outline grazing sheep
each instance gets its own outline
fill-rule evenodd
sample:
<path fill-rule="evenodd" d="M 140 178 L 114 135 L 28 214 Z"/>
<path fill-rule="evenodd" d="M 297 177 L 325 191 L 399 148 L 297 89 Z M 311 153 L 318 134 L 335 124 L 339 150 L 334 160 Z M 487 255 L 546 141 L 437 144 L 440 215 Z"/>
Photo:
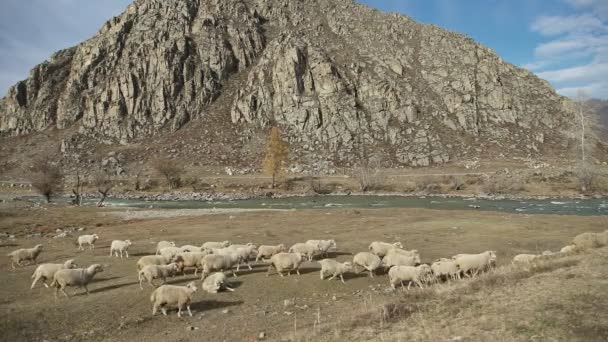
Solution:
<path fill-rule="evenodd" d="M 390 252 L 386 254 L 382 260 L 384 266 L 386 270 L 393 266 L 414 266 L 419 265 L 421 261 L 419 255 L 406 255 L 398 253 Z"/>
<path fill-rule="evenodd" d="M 174 247 L 176 246 L 175 242 L 171 241 L 172 242 L 166 241 L 161 241 L 157 243 L 156 253 L 154 254 L 159 255 L 160 255 L 161 248 L 162 249 L 168 247 Z"/>
<path fill-rule="evenodd" d="M 280 244 L 275 246 L 263 245 L 258 248 L 258 253 L 256 257 L 256 262 L 263 258 L 269 259 L 270 258 L 274 255 L 282 252 L 286 252 L 287 250 L 284 244 Z"/>
<path fill-rule="evenodd" d="M 305 243 L 297 243 L 295 244 L 289 248 L 288 252 L 291 253 L 297 253 L 301 254 L 306 257 L 308 261 L 312 261 L 315 255 L 319 253 L 320 251 L 318 247 Z"/>
<path fill-rule="evenodd" d="M 578 250 L 576 245 L 566 245 L 568 246 L 564 246 L 560 251 L 560 253 L 565 254 L 571 254 L 576 253 L 577 249 Z"/>
<path fill-rule="evenodd" d="M 47 279 L 52 280 L 56 272 L 62 269 L 73 269 L 77 266 L 73 259 L 71 259 L 62 264 L 52 264 L 48 263 L 39 265 L 34 272 L 31 277 L 33 280 L 31 287 L 32 290 L 38 281 L 42 279 L 43 285 L 47 288 L 49 287 L 46 282 Z"/>
<path fill-rule="evenodd" d="M 227 285 L 227 278 L 224 273 L 220 272 L 216 272 L 206 278 L 202 283 L 202 289 L 210 293 L 218 293 L 222 288 L 231 292 L 235 290 Z"/>
<path fill-rule="evenodd" d="M 185 252 L 203 252 L 204 249 L 202 247 L 190 245 L 186 245 L 179 247 Z"/>
<path fill-rule="evenodd" d="M 495 264 L 496 258 L 496 251 L 487 251 L 479 254 L 460 254 L 453 257 L 453 259 L 456 263 L 460 270 L 468 277 L 474 277 L 481 271 L 483 271 Z"/>
<path fill-rule="evenodd" d="M 343 274 L 352 270 L 352 263 L 350 262 L 340 263 L 335 260 L 331 259 L 324 259 L 319 261 L 321 266 L 320 275 L 320 279 L 324 280 L 326 274 L 330 274 L 332 275 L 329 280 L 335 279 L 338 275 L 344 284 L 345 282 L 343 276 Z"/>
<path fill-rule="evenodd" d="M 306 243 L 315 247 L 321 252 L 322 256 L 327 257 L 328 257 L 328 254 L 329 250 L 333 249 L 337 249 L 337 245 L 335 241 L 336 240 L 330 239 L 332 240 L 310 240 L 306 241 Z"/>
<path fill-rule="evenodd" d="M 182 273 L 185 275 L 185 268 L 188 267 L 194 267 L 195 271 L 194 275 L 197 275 L 198 270 L 198 266 L 200 265 L 203 258 L 207 255 L 209 255 L 209 254 L 208 250 L 204 252 L 187 252 L 178 254 L 176 257 L 180 257 L 183 261 Z"/>
<path fill-rule="evenodd" d="M 26 249 L 18 249 L 6 255 L 11 258 L 11 265 L 12 269 L 15 269 L 15 262 L 18 266 L 22 266 L 22 261 L 36 262 L 37 258 L 42 251 L 43 245 L 39 244 L 34 247 Z"/>
<path fill-rule="evenodd" d="M 218 271 L 222 272 L 230 270 L 235 278 L 238 277 L 232 267 L 239 263 L 239 257 L 235 254 L 211 254 L 203 257 L 200 264 L 201 265 L 196 266 L 202 268 L 202 273 L 201 282 L 212 272 Z"/>
<path fill-rule="evenodd" d="M 166 247 L 160 250 L 160 255 L 166 257 L 173 258 L 179 254 L 182 253 L 186 252 L 185 250 L 180 247 Z"/>
<path fill-rule="evenodd" d="M 520 264 L 524 265 L 526 264 L 530 264 L 539 256 L 532 254 L 519 254 L 514 257 L 512 263 L 515 264 Z"/>
<path fill-rule="evenodd" d="M 258 253 L 257 247 L 252 244 L 246 245 L 240 248 L 239 245 L 232 245 L 227 248 L 232 251 L 232 253 L 236 254 L 239 260 L 236 271 L 238 272 L 240 269 L 240 265 L 244 262 L 248 266 L 249 270 L 253 270 L 252 269 L 250 262 Z"/>
<path fill-rule="evenodd" d="M 299 268 L 301 264 L 305 258 L 303 254 L 297 253 L 279 253 L 271 257 L 270 262 L 267 273 L 267 277 L 269 276 L 272 268 L 274 268 L 281 277 L 284 277 L 283 272 L 287 272 L 288 277 L 294 269 L 300 276 Z"/>
<path fill-rule="evenodd" d="M 224 241 L 222 242 L 205 242 L 202 246 L 202 248 L 211 250 L 212 249 L 218 249 L 227 247 L 231 245 L 232 244 L 228 241 Z"/>
<path fill-rule="evenodd" d="M 396 289 L 396 285 L 400 283 L 402 287 L 405 281 L 409 281 L 407 289 L 409 290 L 412 283 L 414 283 L 420 287 L 420 288 L 424 288 L 422 283 L 429 280 L 432 273 L 431 267 L 427 265 L 421 265 L 416 267 L 412 266 L 395 266 L 390 269 L 388 273 L 389 280 L 390 286 L 394 289 Z"/>
<path fill-rule="evenodd" d="M 380 257 L 381 258 L 385 256 L 388 252 L 389 250 L 399 248 L 397 249 L 402 249 L 404 248 L 401 242 L 397 242 L 390 244 L 392 243 L 379 242 L 375 241 L 377 242 L 372 242 L 369 246 L 369 250 L 374 254 Z"/>
<path fill-rule="evenodd" d="M 114 252 L 117 258 L 120 251 L 120 258 L 123 258 L 123 252 L 125 253 L 127 258 L 129 258 L 128 249 L 132 244 L 130 240 L 115 240 L 111 242 L 110 253 L 110 258 Z"/>
<path fill-rule="evenodd" d="M 167 257 L 160 255 L 147 255 L 149 256 L 144 256 L 139 259 L 137 263 L 137 267 L 138 271 L 142 270 L 144 266 L 151 265 L 166 265 L 170 263 L 172 258 Z"/>
<path fill-rule="evenodd" d="M 91 235 L 82 235 L 77 238 L 78 246 L 79 244 L 78 250 L 84 250 L 83 244 L 84 245 L 89 245 L 90 250 L 96 248 L 94 247 L 95 241 L 99 239 L 98 235 L 97 234 L 93 234 Z"/>
<path fill-rule="evenodd" d="M 578 248 L 576 249 L 582 250 L 592 248 L 596 248 L 601 247 L 601 242 L 598 238 L 598 234 L 594 233 L 584 233 L 577 235 L 573 240 L 573 244 Z"/>
<path fill-rule="evenodd" d="M 436 261 L 431 264 L 431 269 L 434 275 L 437 280 L 445 276 L 449 282 L 450 279 L 454 280 L 458 279 L 459 280 L 461 279 L 460 275 L 460 271 L 455 262 L 451 259 L 447 259 L 443 258 L 437 261 Z"/>
<path fill-rule="evenodd" d="M 353 265 L 362 267 L 363 269 L 369 271 L 370 278 L 374 278 L 374 271 L 382 267 L 382 261 L 379 256 L 368 252 L 360 252 L 355 255 L 353 259 Z"/>
<path fill-rule="evenodd" d="M 59 270 L 54 274 L 53 281 L 50 286 L 56 288 L 55 293 L 56 299 L 59 289 L 66 297 L 70 297 L 65 291 L 66 286 L 71 286 L 84 287 L 87 295 L 89 294 L 87 286 L 89 283 L 97 273 L 103 272 L 103 267 L 98 264 L 94 264 L 85 269 L 65 269 Z"/>
<path fill-rule="evenodd" d="M 142 282 L 145 280 L 151 285 L 149 286 L 157 287 L 153 282 L 154 279 L 161 279 L 164 285 L 168 276 L 172 276 L 176 274 L 180 267 L 175 263 L 171 263 L 167 265 L 148 265 L 142 268 L 142 270 L 138 272 L 138 276 L 140 287 L 143 290 Z"/>
<path fill-rule="evenodd" d="M 198 290 L 193 281 L 184 286 L 163 285 L 152 292 L 150 299 L 153 304 L 153 309 L 152 313 L 154 317 L 159 307 L 161 310 L 162 314 L 166 316 L 167 314 L 166 306 L 177 306 L 178 310 L 177 315 L 181 318 L 181 312 L 185 305 L 190 316 L 192 316 L 192 313 L 190 309 L 193 294 Z"/>

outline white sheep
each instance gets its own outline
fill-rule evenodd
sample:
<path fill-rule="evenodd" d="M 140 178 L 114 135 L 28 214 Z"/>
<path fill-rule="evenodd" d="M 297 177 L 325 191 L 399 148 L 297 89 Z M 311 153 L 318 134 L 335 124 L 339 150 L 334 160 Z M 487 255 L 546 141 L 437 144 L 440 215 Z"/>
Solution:
<path fill-rule="evenodd" d="M 49 287 L 46 282 L 46 280 L 52 280 L 56 272 L 62 269 L 73 269 L 77 266 L 73 259 L 71 259 L 62 264 L 54 264 L 48 263 L 39 265 L 33 273 L 31 277 L 33 280 L 31 287 L 32 290 L 38 281 L 42 280 L 44 286 L 47 288 Z"/>
<path fill-rule="evenodd" d="M 11 258 L 11 267 L 15 270 L 15 262 L 18 266 L 22 266 L 22 261 L 36 262 L 37 258 L 43 249 L 43 245 L 39 244 L 32 248 L 22 249 L 18 249 L 6 255 Z"/>
<path fill-rule="evenodd" d="M 115 253 L 115 256 L 118 257 L 120 251 L 120 258 L 123 258 L 123 252 L 125 253 L 127 258 L 129 258 L 128 249 L 132 244 L 130 240 L 115 240 L 111 242 L 110 253 L 110 257 L 112 257 L 112 254 Z"/>
<path fill-rule="evenodd" d="M 337 249 L 337 245 L 335 240 L 331 239 L 332 240 L 309 240 L 305 243 L 313 246 L 317 248 L 324 257 L 328 257 L 328 252 L 332 249 Z"/>
<path fill-rule="evenodd" d="M 288 277 L 294 269 L 299 276 L 300 274 L 299 269 L 301 264 L 305 259 L 304 255 L 297 253 L 279 253 L 275 255 L 270 258 L 270 262 L 267 273 L 267 277 L 269 276 L 272 269 L 274 268 L 281 277 L 284 277 L 283 272 L 287 272 Z"/>
<path fill-rule="evenodd" d="M 212 274 L 204 279 L 202 283 L 202 289 L 210 293 L 218 293 L 222 288 L 231 292 L 235 290 L 227 285 L 227 278 L 224 273 L 220 272 L 215 272 L 217 273 Z"/>
<path fill-rule="evenodd" d="M 89 293 L 87 286 L 89 283 L 97 273 L 103 272 L 103 267 L 97 263 L 84 269 L 65 269 L 59 270 L 54 274 L 53 281 L 50 286 L 55 288 L 55 297 L 56 299 L 59 289 L 66 297 L 70 297 L 65 291 L 66 286 L 71 286 L 84 287 L 87 296 Z"/>
<path fill-rule="evenodd" d="M 258 251 L 256 246 L 252 244 L 243 246 L 236 245 L 232 245 L 227 248 L 236 254 L 239 260 L 236 271 L 238 272 L 240 269 L 240 265 L 244 262 L 248 266 L 249 270 L 253 270 L 249 262 L 257 255 Z"/>
<path fill-rule="evenodd" d="M 161 241 L 157 243 L 156 254 L 156 255 L 160 255 L 160 250 L 167 247 L 174 247 L 176 246 L 175 242 L 171 241 Z"/>
<path fill-rule="evenodd" d="M 319 261 L 321 266 L 320 275 L 320 279 L 324 280 L 326 274 L 330 274 L 332 275 L 329 280 L 335 279 L 338 275 L 344 284 L 345 282 L 343 276 L 343 274 L 352 270 L 352 262 L 347 262 L 341 263 L 335 260 L 331 259 L 324 259 Z"/>
<path fill-rule="evenodd" d="M 371 252 L 372 253 L 382 258 L 383 257 L 387 254 L 389 250 L 397 248 L 402 249 L 404 248 L 401 242 L 389 243 L 381 242 L 375 241 L 377 242 L 372 242 L 368 247 Z"/>
<path fill-rule="evenodd" d="M 450 259 L 442 258 L 431 264 L 431 269 L 437 280 L 442 277 L 446 277 L 449 282 L 450 279 L 454 280 L 458 279 L 459 280 L 461 279 L 460 275 L 460 271 L 456 264 L 454 260 Z"/>
<path fill-rule="evenodd" d="M 187 252 L 178 254 L 176 257 L 181 257 L 183 261 L 182 273 L 185 275 L 185 268 L 188 267 L 194 267 L 195 271 L 194 275 L 196 276 L 198 271 L 198 267 L 201 263 L 202 259 L 207 255 L 209 255 L 209 251 L 204 251 L 206 252 Z"/>
<path fill-rule="evenodd" d="M 519 254 L 515 256 L 512 261 L 513 264 L 520 264 L 524 265 L 526 264 L 530 264 L 539 256 L 532 254 Z"/>
<path fill-rule="evenodd" d="M 171 258 L 160 255 L 150 255 L 146 256 L 143 256 L 139 259 L 137 263 L 137 268 L 139 272 L 144 267 L 148 265 L 166 265 L 170 263 L 171 262 Z"/>
<path fill-rule="evenodd" d="M 98 235 L 97 234 L 94 234 L 90 235 L 82 235 L 77 238 L 78 246 L 79 244 L 78 250 L 84 250 L 83 244 L 84 245 L 89 245 L 90 250 L 91 249 L 95 249 L 94 248 L 95 241 L 99 239 Z"/>
<path fill-rule="evenodd" d="M 273 246 L 267 245 L 263 245 L 258 248 L 258 253 L 256 257 L 256 262 L 264 258 L 268 259 L 272 257 L 274 255 L 282 252 L 286 252 L 287 250 L 285 245 L 283 244 L 278 244 L 280 245 Z"/>
<path fill-rule="evenodd" d="M 320 250 L 315 246 L 305 243 L 297 243 L 295 244 L 289 248 L 288 252 L 291 253 L 297 253 L 301 254 L 306 257 L 308 261 L 312 261 L 315 255 L 319 254 Z"/>
<path fill-rule="evenodd" d="M 382 260 L 384 266 L 386 270 L 393 266 L 415 266 L 421 263 L 420 257 L 416 254 L 412 255 L 408 255 L 399 253 L 392 252 L 393 250 L 386 254 Z"/>
<path fill-rule="evenodd" d="M 160 255 L 166 257 L 170 258 L 174 258 L 178 254 L 186 252 L 185 250 L 180 247 L 165 247 L 160 250 Z"/>
<path fill-rule="evenodd" d="M 475 277 L 478 273 L 487 269 L 494 265 L 496 261 L 496 251 L 487 251 L 479 254 L 460 254 L 453 257 L 453 259 L 456 263 L 460 270 L 468 277 Z"/>
<path fill-rule="evenodd" d="M 163 285 L 152 292 L 150 299 L 153 304 L 153 309 L 152 313 L 154 317 L 159 307 L 163 315 L 167 316 L 167 306 L 177 306 L 178 310 L 177 315 L 181 318 L 181 311 L 185 306 L 190 316 L 193 316 L 190 307 L 191 306 L 193 294 L 198 290 L 193 281 L 184 286 Z"/>
<path fill-rule="evenodd" d="M 576 252 L 577 250 L 577 246 L 575 245 L 566 245 L 568 246 L 564 246 L 560 251 L 560 253 L 565 254 L 572 254 Z"/>
<path fill-rule="evenodd" d="M 353 265 L 362 267 L 363 269 L 368 271 L 371 278 L 375 277 L 374 276 L 374 271 L 382 267 L 383 265 L 382 261 L 379 256 L 368 252 L 360 252 L 355 255 L 353 259 Z"/>
<path fill-rule="evenodd" d="M 202 248 L 211 250 L 212 249 L 218 249 L 227 247 L 231 245 L 232 244 L 228 241 L 224 241 L 222 242 L 205 242 L 202 246 Z"/>
<path fill-rule="evenodd" d="M 204 248 L 200 246 L 189 245 L 185 245 L 180 247 L 184 252 L 201 252 L 205 249 Z"/>
<path fill-rule="evenodd" d="M 203 281 L 211 272 L 218 271 L 223 272 L 229 270 L 231 271 L 234 277 L 238 277 L 232 267 L 239 263 L 239 259 L 237 255 L 229 253 L 227 254 L 214 254 L 206 255 L 201 261 L 200 265 L 196 266 L 202 268 L 202 275 L 201 280 Z"/>
<path fill-rule="evenodd" d="M 148 265 L 143 267 L 141 271 L 138 272 L 138 278 L 141 290 L 143 290 L 142 282 L 145 280 L 152 286 L 156 287 L 152 280 L 157 279 L 161 279 L 164 285 L 166 278 L 170 276 L 174 276 L 177 272 L 179 270 L 179 266 L 175 263 L 171 263 L 167 265 Z"/>
<path fill-rule="evenodd" d="M 401 284 L 401 287 L 406 280 L 408 285 L 407 289 L 409 290 L 412 283 L 414 283 L 420 287 L 420 288 L 424 288 L 422 283 L 429 280 L 431 276 L 432 272 L 431 267 L 425 264 L 418 266 L 395 266 L 390 269 L 388 273 L 389 281 L 391 287 L 395 289 L 397 284 Z"/>

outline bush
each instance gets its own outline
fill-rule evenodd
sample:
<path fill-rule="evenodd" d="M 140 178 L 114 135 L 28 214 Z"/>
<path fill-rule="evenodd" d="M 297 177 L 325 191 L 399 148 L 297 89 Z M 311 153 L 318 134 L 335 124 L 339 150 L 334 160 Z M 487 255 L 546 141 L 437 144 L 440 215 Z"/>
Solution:
<path fill-rule="evenodd" d="M 440 184 L 437 183 L 433 177 L 429 176 L 428 176 L 426 177 L 425 177 L 417 183 L 417 189 L 418 191 L 427 193 L 431 194 L 435 193 L 439 193 L 441 192 L 441 188 Z"/>
<path fill-rule="evenodd" d="M 490 194 L 510 194 L 520 192 L 525 190 L 524 181 L 518 177 L 511 175 L 495 175 L 488 178 L 484 183 L 482 188 L 485 193 Z"/>
<path fill-rule="evenodd" d="M 461 177 L 454 176 L 450 176 L 449 178 L 449 182 L 451 190 L 458 191 L 460 191 L 464 189 L 465 188 L 465 184 Z"/>
<path fill-rule="evenodd" d="M 354 177 L 357 181 L 362 192 L 377 190 L 381 190 L 385 189 L 386 175 L 379 169 L 372 168 L 368 166 L 363 166 L 356 170 Z"/>
<path fill-rule="evenodd" d="M 182 186 L 182 174 L 184 173 L 184 169 L 180 164 L 173 160 L 157 159 L 152 163 L 152 167 L 157 171 L 157 173 L 165 178 L 170 189 L 176 189 Z"/>
<path fill-rule="evenodd" d="M 52 161 L 51 157 L 43 157 L 33 162 L 31 169 L 31 173 L 30 180 L 34 189 L 43 196 L 49 204 L 52 196 L 63 189 L 64 181 L 64 175 L 58 163 Z"/>

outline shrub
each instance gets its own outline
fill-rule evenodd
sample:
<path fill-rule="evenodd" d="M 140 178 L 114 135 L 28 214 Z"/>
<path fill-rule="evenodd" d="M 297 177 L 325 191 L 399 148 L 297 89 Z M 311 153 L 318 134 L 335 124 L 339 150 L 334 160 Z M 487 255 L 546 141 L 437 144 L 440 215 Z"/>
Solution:
<path fill-rule="evenodd" d="M 30 177 L 33 189 L 43 196 L 49 204 L 52 196 L 63 189 L 64 181 L 64 175 L 58 163 L 54 162 L 51 157 L 43 157 L 33 162 L 31 169 L 32 173 Z"/>
<path fill-rule="evenodd" d="M 184 171 L 183 167 L 175 161 L 162 159 L 156 159 L 152 164 L 153 169 L 156 170 L 157 173 L 165 178 L 170 189 L 176 189 L 182 186 L 182 175 Z"/>

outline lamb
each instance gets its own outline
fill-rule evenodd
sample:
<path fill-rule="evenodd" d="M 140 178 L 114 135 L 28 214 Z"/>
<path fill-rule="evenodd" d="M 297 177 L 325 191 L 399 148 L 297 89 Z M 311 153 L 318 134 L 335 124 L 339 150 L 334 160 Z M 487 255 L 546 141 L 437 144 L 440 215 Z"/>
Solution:
<path fill-rule="evenodd" d="M 118 256 L 119 251 L 121 260 L 123 257 L 123 252 L 125 253 L 127 258 L 129 258 L 128 249 L 132 244 L 130 240 L 115 240 L 111 242 L 110 253 L 110 258 L 114 252 L 117 258 Z"/>
<path fill-rule="evenodd" d="M 530 264 L 539 256 L 532 254 L 517 254 L 513 259 L 512 263 L 515 264 L 522 264 L 522 265 L 526 264 Z"/>
<path fill-rule="evenodd" d="M 344 284 L 345 282 L 343 276 L 343 274 L 352 270 L 352 263 L 350 262 L 341 263 L 336 261 L 332 259 L 324 259 L 319 261 L 321 266 L 320 275 L 320 279 L 324 280 L 326 274 L 330 274 L 332 275 L 329 280 L 335 279 L 338 275 Z"/>
<path fill-rule="evenodd" d="M 174 247 L 176 246 L 175 242 L 171 241 L 172 242 L 166 241 L 162 241 L 158 242 L 156 250 L 156 255 L 160 255 L 161 248 L 162 249 L 168 247 Z"/>
<path fill-rule="evenodd" d="M 321 252 L 322 256 L 327 257 L 328 257 L 328 253 L 330 249 L 337 249 L 337 245 L 335 241 L 336 240 L 330 239 L 332 240 L 310 240 L 306 241 L 306 243 L 315 247 Z"/>
<path fill-rule="evenodd" d="M 39 265 L 34 272 L 31 277 L 33 280 L 31 287 L 32 290 L 38 281 L 42 279 L 43 285 L 47 288 L 49 287 L 46 282 L 47 279 L 52 280 L 56 272 L 62 269 L 73 269 L 77 266 L 73 259 L 71 259 L 62 264 L 52 264 L 48 263 Z"/>
<path fill-rule="evenodd" d="M 380 257 L 381 258 L 385 256 L 388 252 L 389 250 L 397 248 L 399 249 L 403 249 L 404 248 L 401 242 L 397 242 L 390 244 L 392 243 L 379 242 L 375 241 L 377 242 L 372 242 L 369 246 L 369 250 L 374 254 Z"/>
<path fill-rule="evenodd" d="M 235 278 L 237 276 L 232 267 L 238 264 L 239 260 L 238 256 L 235 254 L 229 254 L 222 255 L 224 254 L 213 254 L 207 255 L 202 259 L 200 265 L 196 267 L 202 268 L 202 273 L 201 282 L 213 271 L 221 271 L 230 270 Z"/>
<path fill-rule="evenodd" d="M 172 258 L 163 256 L 161 255 L 147 255 L 149 256 L 144 256 L 142 257 L 138 260 L 137 265 L 138 271 L 142 270 L 144 266 L 151 265 L 166 265 L 170 263 Z"/>
<path fill-rule="evenodd" d="M 227 285 L 227 278 L 224 273 L 220 272 L 216 272 L 205 279 L 202 283 L 202 289 L 210 293 L 218 293 L 222 289 L 224 289 L 232 292 L 235 290 Z"/>
<path fill-rule="evenodd" d="M 211 250 L 212 249 L 218 249 L 227 247 L 231 245 L 232 244 L 228 241 L 224 241 L 222 242 L 205 242 L 202 246 L 202 248 Z"/>
<path fill-rule="evenodd" d="M 94 249 L 94 245 L 95 241 L 99 238 L 97 234 L 93 234 L 91 235 L 83 235 L 79 236 L 77 240 L 78 244 L 79 245 L 78 250 L 84 250 L 83 244 L 89 245 L 89 249 Z"/>
<path fill-rule="evenodd" d="M 167 265 L 148 265 L 143 267 L 141 271 L 138 272 L 138 276 L 140 287 L 143 290 L 142 282 L 145 280 L 152 286 L 156 287 L 153 282 L 154 279 L 162 279 L 163 284 L 165 283 L 168 276 L 172 276 L 176 274 L 180 267 L 175 263 L 171 263 Z"/>
<path fill-rule="evenodd" d="M 388 273 L 389 281 L 390 284 L 393 289 L 396 289 L 396 284 L 401 284 L 403 287 L 403 282 L 408 281 L 408 285 L 407 289 L 409 290 L 412 283 L 414 283 L 420 287 L 420 288 L 424 288 L 422 284 L 423 282 L 427 281 L 432 273 L 431 267 L 427 265 L 421 265 L 416 267 L 412 266 L 395 266 L 390 269 Z"/>
<path fill-rule="evenodd" d="M 578 250 L 576 245 L 566 245 L 568 246 L 564 246 L 560 251 L 560 253 L 565 254 L 572 254 L 576 252 Z"/>
<path fill-rule="evenodd" d="M 191 306 L 193 294 L 198 290 L 193 281 L 184 286 L 163 285 L 156 289 L 151 295 L 150 299 L 153 304 L 153 309 L 152 314 L 155 315 L 159 307 L 163 315 L 167 315 L 166 306 L 177 306 L 178 310 L 177 315 L 181 318 L 181 312 L 185 305 L 190 316 L 193 316 L 190 307 Z"/>
<path fill-rule="evenodd" d="M 22 266 L 22 261 L 36 262 L 37 258 L 43 249 L 43 245 L 39 244 L 34 247 L 26 249 L 18 249 L 6 255 L 11 258 L 11 265 L 12 269 L 15 269 L 15 262 L 18 266 Z"/>
<path fill-rule="evenodd" d="M 280 245 L 273 246 L 267 245 L 263 245 L 258 248 L 258 253 L 255 260 L 257 263 L 260 259 L 265 258 L 269 259 L 270 258 L 274 255 L 282 252 L 286 252 L 287 250 L 284 244 L 278 244 Z"/>
<path fill-rule="evenodd" d="M 287 251 L 290 253 L 297 253 L 301 254 L 306 257 L 307 257 L 308 261 L 312 261 L 315 255 L 320 252 L 319 248 L 306 243 L 297 243 L 290 247 L 291 248 Z"/>
<path fill-rule="evenodd" d="M 386 270 L 393 266 L 415 266 L 421 263 L 420 257 L 417 255 L 406 255 L 399 253 L 391 252 L 394 250 L 390 250 L 384 257 L 382 260 L 384 266 Z"/>
<path fill-rule="evenodd" d="M 288 277 L 294 269 L 299 276 L 300 274 L 299 269 L 301 264 L 304 260 L 305 256 L 301 254 L 296 252 L 297 253 L 279 253 L 271 257 L 270 262 L 267 273 L 267 277 L 269 276 L 272 268 L 274 268 L 281 277 L 284 277 L 283 272 L 287 272 Z"/>
<path fill-rule="evenodd" d="M 454 280 L 456 279 L 460 280 L 461 279 L 460 275 L 460 271 L 456 264 L 453 260 L 443 258 L 437 261 L 436 261 L 431 264 L 431 268 L 436 280 L 442 277 L 446 277 L 449 282 L 450 279 Z"/>
<path fill-rule="evenodd" d="M 209 254 L 208 250 L 204 252 L 187 252 L 178 254 L 176 257 L 180 257 L 183 261 L 183 265 L 182 272 L 185 276 L 185 268 L 188 267 L 194 267 L 195 271 L 194 275 L 197 275 L 198 269 L 198 265 L 202 264 L 201 263 L 201 261 L 206 255 L 210 255 Z"/>
<path fill-rule="evenodd" d="M 374 278 L 374 271 L 382 267 L 382 261 L 379 256 L 368 252 L 360 252 L 355 255 L 353 259 L 353 265 L 362 267 L 363 269 L 369 271 L 370 278 Z"/>
<path fill-rule="evenodd" d="M 97 273 L 103 272 L 103 267 L 98 264 L 94 264 L 85 269 L 65 269 L 59 270 L 54 274 L 53 281 L 50 286 L 56 288 L 55 293 L 55 297 L 56 299 L 59 289 L 66 297 L 70 297 L 65 291 L 66 286 L 71 286 L 84 287 L 87 295 L 89 294 L 87 286 L 89 283 Z"/>
<path fill-rule="evenodd" d="M 474 277 L 481 271 L 485 270 L 495 264 L 496 258 L 496 251 L 487 251 L 479 254 L 460 254 L 453 257 L 453 259 L 456 263 L 460 270 L 468 277 Z"/>

